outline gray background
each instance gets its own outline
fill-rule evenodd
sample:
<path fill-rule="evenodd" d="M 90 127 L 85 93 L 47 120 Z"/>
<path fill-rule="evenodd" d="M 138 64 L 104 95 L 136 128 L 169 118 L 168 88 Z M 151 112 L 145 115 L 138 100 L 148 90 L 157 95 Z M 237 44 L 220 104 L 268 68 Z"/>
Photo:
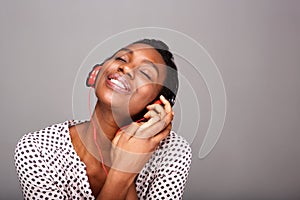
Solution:
<path fill-rule="evenodd" d="M 185 193 L 185 199 L 300 199 L 300 172 L 300 145 L 299 125 L 300 119 L 300 81 L 299 77 L 300 73 L 300 1 L 294 1 L 188 1 L 99 1 L 1 1 L 0 10 L 0 48 L 1 136 L 1 161 L 0 170 L 1 176 L 0 199 L 22 199 L 21 193 L 13 163 L 13 152 L 18 139 L 25 133 L 40 129 L 51 124 L 73 118 L 71 101 L 73 85 L 77 70 L 89 51 L 97 44 L 113 34 L 132 28 L 148 26 L 156 26 L 173 29 L 189 35 L 205 47 L 218 66 L 223 77 L 226 89 L 228 102 L 226 122 L 220 139 L 210 155 L 201 161 L 197 156 L 203 137 L 200 132 L 191 145 L 194 152 L 193 162 Z"/>

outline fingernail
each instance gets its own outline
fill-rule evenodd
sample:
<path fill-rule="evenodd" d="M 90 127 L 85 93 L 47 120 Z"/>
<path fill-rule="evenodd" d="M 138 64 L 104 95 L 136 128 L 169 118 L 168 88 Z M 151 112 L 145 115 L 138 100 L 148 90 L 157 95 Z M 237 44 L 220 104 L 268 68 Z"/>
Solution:
<path fill-rule="evenodd" d="M 162 95 L 159 96 L 165 100 L 167 99 Z"/>

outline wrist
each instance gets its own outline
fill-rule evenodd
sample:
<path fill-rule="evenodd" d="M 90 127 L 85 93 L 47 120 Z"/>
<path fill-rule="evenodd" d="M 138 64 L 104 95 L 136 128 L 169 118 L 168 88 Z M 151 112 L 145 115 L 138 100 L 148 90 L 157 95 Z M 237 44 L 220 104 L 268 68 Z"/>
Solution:
<path fill-rule="evenodd" d="M 106 182 L 112 185 L 119 187 L 121 186 L 122 187 L 128 188 L 134 181 L 136 175 L 137 175 L 136 173 L 132 173 L 124 172 L 111 168 L 107 177 Z"/>

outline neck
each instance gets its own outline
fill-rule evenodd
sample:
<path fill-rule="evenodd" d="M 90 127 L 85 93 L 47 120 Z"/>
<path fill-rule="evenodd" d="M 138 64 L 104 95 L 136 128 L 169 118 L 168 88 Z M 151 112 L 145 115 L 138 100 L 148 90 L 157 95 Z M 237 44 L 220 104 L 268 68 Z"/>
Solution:
<path fill-rule="evenodd" d="M 107 109 L 103 108 L 99 102 L 97 102 L 91 118 L 89 122 L 82 126 L 78 129 L 78 133 L 80 137 L 82 142 L 87 150 L 97 159 L 101 161 L 103 157 L 105 161 L 110 161 L 110 154 L 112 141 L 119 128 L 112 115 Z"/>
<path fill-rule="evenodd" d="M 115 117 L 112 112 L 111 109 L 107 109 L 107 107 L 102 105 L 99 101 L 98 101 L 96 105 L 91 119 L 93 123 L 90 123 L 89 127 L 89 131 L 93 130 L 94 127 L 92 126 L 95 126 L 97 133 L 97 135 L 101 135 L 105 136 L 108 140 L 112 141 L 115 136 L 116 133 L 119 129 L 120 128 L 116 121 Z"/>
<path fill-rule="evenodd" d="M 99 160 L 101 160 L 101 157 L 106 161 L 110 160 L 110 153 L 112 142 L 117 132 L 126 122 L 120 124 L 116 122 L 115 115 L 113 115 L 112 110 L 105 105 L 98 101 L 93 112 L 90 123 L 87 123 L 80 133 L 79 133 L 82 141 L 87 149 L 93 156 Z M 96 144 L 94 143 L 96 139 Z"/>

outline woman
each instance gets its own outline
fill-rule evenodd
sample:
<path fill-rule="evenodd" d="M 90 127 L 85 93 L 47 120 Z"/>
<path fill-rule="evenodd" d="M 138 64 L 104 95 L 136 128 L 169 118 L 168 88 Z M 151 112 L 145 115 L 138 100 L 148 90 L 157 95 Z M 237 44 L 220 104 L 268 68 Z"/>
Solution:
<path fill-rule="evenodd" d="M 133 43 L 121 49 L 101 64 L 94 67 L 87 80 L 87 85 L 95 88 L 95 94 L 98 99 L 90 121 L 77 121 L 73 120 L 53 125 L 39 131 L 26 134 L 18 143 L 15 153 L 15 164 L 18 175 L 25 199 L 181 199 L 191 163 L 191 150 L 187 142 L 171 130 L 171 123 L 174 114 L 171 107 L 174 103 L 178 85 L 177 68 L 173 61 L 173 56 L 166 44 L 158 40 L 145 39 Z"/>

